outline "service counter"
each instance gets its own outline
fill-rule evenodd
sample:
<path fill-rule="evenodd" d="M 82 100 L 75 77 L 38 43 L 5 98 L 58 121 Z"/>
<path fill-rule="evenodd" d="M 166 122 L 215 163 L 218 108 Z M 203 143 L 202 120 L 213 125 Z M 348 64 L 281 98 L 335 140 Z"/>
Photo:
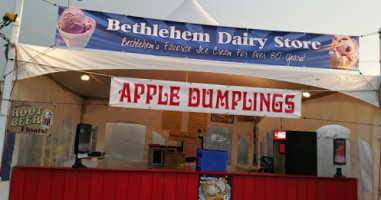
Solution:
<path fill-rule="evenodd" d="M 269 200 L 282 199 L 303 200 L 307 199 L 312 200 L 328 200 L 332 199 L 349 200 L 353 200 L 357 199 L 357 180 L 353 178 L 341 178 L 306 176 L 248 173 L 220 173 L 182 170 L 171 170 L 149 169 L 140 170 L 136 169 L 112 169 L 90 168 L 79 169 L 59 167 L 40 167 L 20 166 L 13 168 L 10 192 L 10 200 L 41 200 L 50 199 L 54 200 L 69 199 L 75 199 L 82 200 L 86 199 L 97 200 L 115 199 L 142 200 L 197 200 L 200 191 L 199 186 L 199 176 L 202 175 L 230 176 L 231 182 L 230 188 L 231 194 L 231 199 L 237 200 L 264 199 Z"/>

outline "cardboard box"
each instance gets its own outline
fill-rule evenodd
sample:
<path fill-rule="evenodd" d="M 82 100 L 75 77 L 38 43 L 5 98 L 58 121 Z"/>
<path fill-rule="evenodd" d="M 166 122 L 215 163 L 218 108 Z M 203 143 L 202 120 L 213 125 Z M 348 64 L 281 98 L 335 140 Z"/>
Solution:
<path fill-rule="evenodd" d="M 185 169 L 185 155 L 184 153 L 166 152 L 165 157 L 165 161 L 164 168 L 167 169 L 178 169 L 180 170 Z"/>
<path fill-rule="evenodd" d="M 169 146 L 163 146 L 155 144 L 150 144 L 149 147 L 149 157 L 148 162 L 149 166 L 158 167 L 163 167 L 165 163 L 165 154 L 169 152 L 177 152 L 177 147 Z"/>

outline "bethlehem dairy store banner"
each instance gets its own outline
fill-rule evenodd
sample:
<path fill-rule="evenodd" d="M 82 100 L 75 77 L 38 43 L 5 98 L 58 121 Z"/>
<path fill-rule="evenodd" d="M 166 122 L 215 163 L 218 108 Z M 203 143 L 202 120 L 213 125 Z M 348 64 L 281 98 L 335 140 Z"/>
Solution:
<path fill-rule="evenodd" d="M 86 10 L 75 8 L 60 7 L 58 13 L 56 41 L 56 46 L 63 46 L 81 48 L 88 48 L 124 52 L 198 59 L 222 61 L 250 63 L 287 66 L 340 69 L 347 70 L 358 70 L 359 48 L 358 44 L 359 38 L 350 36 L 314 34 L 309 33 L 285 32 L 224 27 L 185 23 L 144 18 Z"/>
<path fill-rule="evenodd" d="M 210 113 L 256 116 L 282 117 L 289 118 L 297 118 L 301 116 L 301 92 L 292 90 L 272 89 L 247 87 L 204 84 L 141 79 L 113 77 L 111 81 L 111 85 L 109 103 L 110 106 L 147 109 L 165 110 Z"/>

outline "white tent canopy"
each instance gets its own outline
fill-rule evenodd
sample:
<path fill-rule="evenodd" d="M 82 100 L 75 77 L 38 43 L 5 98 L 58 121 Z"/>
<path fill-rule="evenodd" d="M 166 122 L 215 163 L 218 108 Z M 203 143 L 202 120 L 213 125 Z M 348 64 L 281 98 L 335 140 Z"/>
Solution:
<path fill-rule="evenodd" d="M 215 21 L 199 4 L 196 0 L 185 0 L 183 4 L 182 4 L 173 12 L 166 18 L 166 20 L 179 21 L 183 22 L 196 23 L 212 25 L 218 25 L 218 22 Z"/>
<path fill-rule="evenodd" d="M 359 99 L 376 106 L 379 104 L 378 96 L 379 76 L 365 76 L 358 72 L 338 70 L 280 66 L 270 65 L 215 61 L 149 55 L 143 54 L 119 52 L 85 49 L 78 49 L 54 48 L 21 44 L 17 44 L 19 65 L 18 79 L 23 79 L 44 74 L 61 71 L 68 71 L 72 70 L 76 71 L 97 70 L 126 69 L 186 71 L 193 72 L 206 72 L 233 75 L 239 75 L 294 83 L 341 92 Z M 185 0 L 174 12 L 167 17 L 167 20 L 171 20 L 203 24 L 215 25 L 219 24 L 198 4 L 197 0 Z"/>
<path fill-rule="evenodd" d="M 17 45 L 19 67 L 18 80 L 36 76 L 55 72 L 75 70 L 76 71 L 99 70 L 124 69 L 155 70 L 189 71 L 192 72 L 205 72 L 244 76 L 289 82 L 322 88 L 332 91 L 338 91 L 354 97 L 376 106 L 378 106 L 378 94 L 379 76 L 364 76 L 357 72 L 335 70 L 303 68 L 257 64 L 214 61 L 149 55 L 132 53 L 104 51 L 100 50 L 55 48 L 46 47 L 22 44 Z"/>

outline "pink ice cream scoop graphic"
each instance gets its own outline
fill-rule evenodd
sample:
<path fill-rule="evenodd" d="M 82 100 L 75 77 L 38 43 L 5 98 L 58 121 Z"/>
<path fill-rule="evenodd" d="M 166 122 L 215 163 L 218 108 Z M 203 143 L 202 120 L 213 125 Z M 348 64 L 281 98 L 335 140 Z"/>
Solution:
<path fill-rule="evenodd" d="M 336 69 L 351 70 L 358 70 L 359 48 L 357 41 L 349 36 L 341 36 L 337 35 L 333 38 L 329 53 L 330 55 L 331 64 L 331 68 Z"/>
<path fill-rule="evenodd" d="M 86 46 L 94 31 L 96 26 L 95 20 L 87 16 L 86 16 L 84 12 L 77 8 L 68 8 L 63 11 L 57 25 L 58 30 L 65 43 L 69 47 L 84 47 Z"/>

